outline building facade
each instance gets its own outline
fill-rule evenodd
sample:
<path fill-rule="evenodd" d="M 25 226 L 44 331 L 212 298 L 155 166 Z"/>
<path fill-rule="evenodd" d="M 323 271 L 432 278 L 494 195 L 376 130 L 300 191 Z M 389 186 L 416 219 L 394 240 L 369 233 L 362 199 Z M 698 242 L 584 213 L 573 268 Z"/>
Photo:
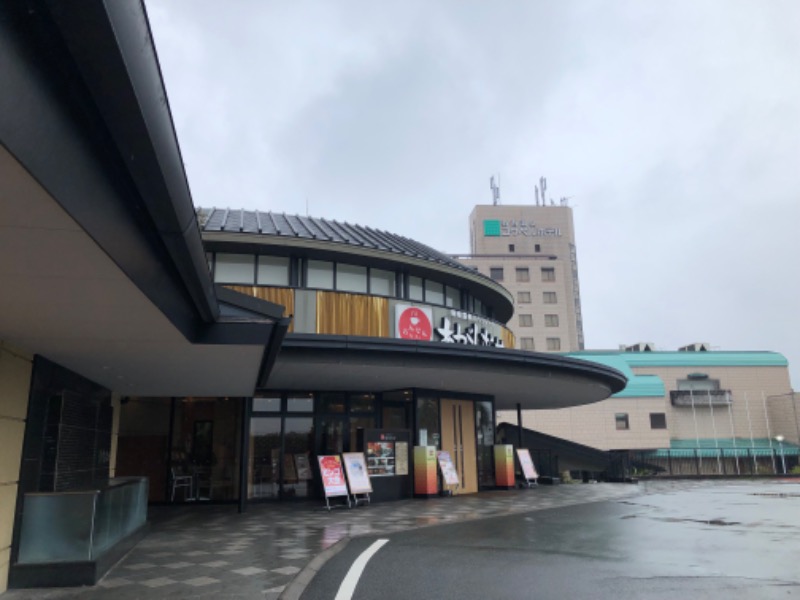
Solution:
<path fill-rule="evenodd" d="M 774 352 L 685 351 L 589 351 L 569 354 L 573 357 L 614 365 L 628 376 L 629 382 L 625 389 L 606 400 L 588 406 L 554 410 L 528 411 L 522 416 L 525 427 L 603 450 L 702 449 L 778 449 L 781 444 L 796 457 L 800 436 L 797 398 L 792 390 L 786 357 Z M 514 421 L 515 415 L 503 414 L 498 419 Z"/>
<path fill-rule="evenodd" d="M 517 348 L 531 351 L 554 352 L 578 351 L 584 348 L 583 329 L 576 249 L 572 210 L 569 206 L 505 205 L 477 205 L 470 214 L 470 255 L 457 256 L 460 261 L 505 286 L 513 296 L 515 313 L 508 325 L 515 335 Z"/>

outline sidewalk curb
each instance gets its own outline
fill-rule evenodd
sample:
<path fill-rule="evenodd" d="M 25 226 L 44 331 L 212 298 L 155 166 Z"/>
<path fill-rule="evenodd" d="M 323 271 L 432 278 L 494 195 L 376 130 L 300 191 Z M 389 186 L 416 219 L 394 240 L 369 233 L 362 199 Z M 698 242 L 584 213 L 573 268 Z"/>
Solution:
<path fill-rule="evenodd" d="M 346 547 L 351 538 L 343 538 L 335 544 L 318 555 L 300 571 L 279 596 L 279 600 L 299 600 L 302 594 L 320 569 L 332 558 Z"/>

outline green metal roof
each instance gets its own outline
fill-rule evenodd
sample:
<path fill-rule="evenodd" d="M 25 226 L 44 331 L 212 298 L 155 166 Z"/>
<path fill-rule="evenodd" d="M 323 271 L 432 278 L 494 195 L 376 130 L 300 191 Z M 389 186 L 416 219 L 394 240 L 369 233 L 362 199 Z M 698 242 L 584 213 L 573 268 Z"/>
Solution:
<path fill-rule="evenodd" d="M 611 397 L 615 398 L 650 397 L 666 397 L 666 389 L 664 383 L 658 376 L 636 374 L 632 369 L 636 367 L 688 367 L 686 368 L 745 366 L 757 367 L 768 366 L 788 366 L 788 360 L 780 353 L 768 351 L 705 351 L 695 352 L 673 351 L 635 352 L 611 351 L 582 351 L 565 354 L 572 358 L 586 360 L 612 367 L 622 372 L 630 380 L 624 390 Z"/>
<path fill-rule="evenodd" d="M 670 448 L 656 450 L 646 453 L 650 456 L 655 457 L 687 458 L 696 456 L 702 458 L 722 456 L 726 457 L 741 456 L 770 456 L 774 455 L 795 456 L 800 455 L 800 448 L 796 444 L 785 441 L 781 443 L 767 438 L 756 438 L 752 440 L 748 438 L 703 438 L 699 439 L 671 439 Z"/>
<path fill-rule="evenodd" d="M 648 397 L 664 397 L 666 392 L 663 382 L 657 375 L 638 375 L 633 372 L 625 358 L 621 353 L 605 353 L 579 352 L 567 354 L 569 357 L 598 363 L 620 370 L 628 379 L 628 383 L 625 389 L 611 397 L 617 398 Z"/>

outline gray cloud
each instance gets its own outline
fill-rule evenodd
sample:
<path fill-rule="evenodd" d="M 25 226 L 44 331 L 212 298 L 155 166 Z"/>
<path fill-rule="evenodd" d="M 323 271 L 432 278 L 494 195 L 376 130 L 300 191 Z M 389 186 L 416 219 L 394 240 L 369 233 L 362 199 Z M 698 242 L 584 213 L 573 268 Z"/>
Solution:
<path fill-rule="evenodd" d="M 320 3 L 211 2 L 151 0 L 147 3 L 195 204 L 306 213 L 375 226 L 418 239 L 448 253 L 468 251 L 467 217 L 474 203 L 489 203 L 488 176 L 501 172 L 503 203 L 531 203 L 537 177 L 546 174 L 554 197 L 570 196 L 575 212 L 587 342 L 593 348 L 644 340 L 667 350 L 696 340 L 726 349 L 769 349 L 785 353 L 800 376 L 795 304 L 800 288 L 794 269 L 800 246 L 794 227 L 799 220 L 800 157 L 800 38 L 796 34 L 800 4 L 788 1 L 568 2 Z"/>

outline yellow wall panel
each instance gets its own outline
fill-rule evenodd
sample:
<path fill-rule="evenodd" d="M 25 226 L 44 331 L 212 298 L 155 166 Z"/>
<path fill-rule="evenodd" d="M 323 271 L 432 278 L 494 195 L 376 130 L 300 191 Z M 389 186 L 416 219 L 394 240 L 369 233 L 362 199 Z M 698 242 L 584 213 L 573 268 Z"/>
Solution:
<path fill-rule="evenodd" d="M 317 333 L 321 334 L 384 337 L 389 337 L 389 304 L 386 298 L 362 295 L 333 292 L 318 292 L 316 305 L 317 313 Z"/>

